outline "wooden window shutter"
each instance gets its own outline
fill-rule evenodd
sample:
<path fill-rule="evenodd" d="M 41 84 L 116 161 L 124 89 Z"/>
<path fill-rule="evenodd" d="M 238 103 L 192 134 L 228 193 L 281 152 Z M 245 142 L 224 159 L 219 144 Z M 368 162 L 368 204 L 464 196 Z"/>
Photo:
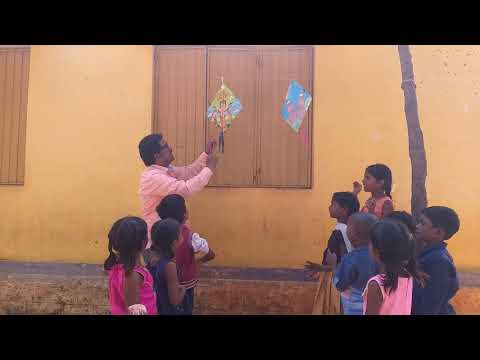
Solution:
<path fill-rule="evenodd" d="M 262 52 L 259 70 L 259 85 L 260 90 L 258 99 L 259 133 L 257 176 L 259 186 L 311 188 L 312 138 L 312 104 L 302 125 L 305 130 L 308 141 L 308 146 L 306 146 L 300 135 L 293 131 L 289 125 L 282 119 L 280 110 L 285 99 L 289 84 L 292 80 L 296 80 L 312 94 L 313 80 L 313 47 L 275 47 L 269 48 L 265 47 Z"/>
<path fill-rule="evenodd" d="M 153 122 L 153 131 L 162 133 L 174 151 L 177 163 L 182 165 L 191 163 L 205 150 L 206 86 L 206 47 L 202 46 L 176 47 L 156 46 L 154 56 Z"/>
<path fill-rule="evenodd" d="M 280 110 L 290 82 L 295 79 L 313 94 L 313 47 L 307 46 L 160 46 L 155 48 L 154 90 L 153 105 L 153 130 L 164 134 L 174 151 L 179 165 L 191 163 L 203 150 L 206 141 L 213 138 L 218 139 L 219 129 L 206 119 L 206 110 L 221 85 L 221 77 L 241 101 L 244 110 L 225 134 L 225 153 L 219 155 L 220 161 L 209 185 L 231 187 L 273 187 L 312 188 L 312 106 L 308 112 L 302 126 L 308 144 L 281 119 Z"/>
<path fill-rule="evenodd" d="M 239 117 L 233 121 L 232 127 L 225 132 L 225 153 L 219 155 L 219 163 L 210 184 L 214 186 L 229 186 L 246 187 L 254 185 L 256 154 L 256 146 L 257 90 L 257 66 L 258 60 L 256 48 L 235 46 L 235 47 L 208 47 L 208 81 L 207 94 L 208 104 L 212 101 L 221 84 L 221 77 L 223 76 L 226 84 L 241 101 L 243 109 Z M 208 122 L 207 129 L 207 138 L 218 138 L 219 130 L 212 122 Z"/>
<path fill-rule="evenodd" d="M 1 47 L 0 50 L 0 184 L 10 184 L 19 185 L 24 184 L 27 109 L 30 51 L 30 47 Z"/>

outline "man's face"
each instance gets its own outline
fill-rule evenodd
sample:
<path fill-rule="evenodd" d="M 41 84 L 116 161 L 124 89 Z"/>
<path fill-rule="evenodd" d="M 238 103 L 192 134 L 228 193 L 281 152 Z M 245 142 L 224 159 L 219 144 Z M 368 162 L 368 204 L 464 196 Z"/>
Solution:
<path fill-rule="evenodd" d="M 428 244 L 433 242 L 437 240 L 441 240 L 443 231 L 439 228 L 435 228 L 429 218 L 422 214 L 417 225 L 415 235 L 417 239 Z"/>
<path fill-rule="evenodd" d="M 157 155 L 157 163 L 159 162 L 161 165 L 168 166 L 175 160 L 172 149 L 171 148 L 167 142 L 162 139 L 160 143 L 160 147 L 161 147 L 160 151 Z"/>

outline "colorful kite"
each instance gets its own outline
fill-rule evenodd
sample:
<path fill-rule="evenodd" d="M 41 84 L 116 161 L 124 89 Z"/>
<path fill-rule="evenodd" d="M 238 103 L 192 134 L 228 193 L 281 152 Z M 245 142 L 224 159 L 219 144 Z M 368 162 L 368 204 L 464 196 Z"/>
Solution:
<path fill-rule="evenodd" d="M 207 118 L 214 123 L 219 129 L 219 148 L 222 153 L 224 153 L 224 132 L 232 126 L 232 120 L 236 118 L 242 110 L 242 106 L 238 98 L 236 98 L 232 91 L 224 84 L 223 77 L 221 78 L 222 84 L 220 90 L 216 93 L 215 97 L 207 111 Z"/>
<path fill-rule="evenodd" d="M 296 81 L 292 81 L 289 86 L 287 94 L 286 99 L 282 107 L 281 114 L 284 119 L 290 126 L 294 131 L 298 133 L 299 131 L 306 113 L 311 103 L 312 99 L 311 95 Z"/>

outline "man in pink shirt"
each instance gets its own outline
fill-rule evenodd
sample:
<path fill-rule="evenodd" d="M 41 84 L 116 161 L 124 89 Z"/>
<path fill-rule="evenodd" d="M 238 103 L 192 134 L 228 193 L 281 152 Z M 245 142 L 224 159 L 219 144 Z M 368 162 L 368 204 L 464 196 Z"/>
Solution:
<path fill-rule="evenodd" d="M 156 208 L 164 197 L 171 194 L 178 194 L 187 197 L 202 190 L 208 183 L 216 166 L 217 161 L 213 153 L 216 143 L 215 141 L 210 141 L 207 146 L 207 150 L 203 153 L 190 165 L 182 167 L 174 167 L 171 164 L 175 159 L 171 148 L 161 134 L 152 134 L 143 138 L 139 144 L 139 148 L 140 156 L 147 167 L 141 175 L 140 180 L 139 193 L 142 204 L 142 217 L 146 222 L 148 226 L 148 241 L 147 248 L 151 246 L 150 235 L 150 230 L 154 223 L 159 220 Z"/>

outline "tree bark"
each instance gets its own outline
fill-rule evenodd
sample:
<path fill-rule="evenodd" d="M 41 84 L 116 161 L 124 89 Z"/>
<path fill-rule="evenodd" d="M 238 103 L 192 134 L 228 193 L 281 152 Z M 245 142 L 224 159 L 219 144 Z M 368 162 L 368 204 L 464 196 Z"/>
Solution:
<path fill-rule="evenodd" d="M 418 113 L 418 108 L 416 92 L 416 85 L 414 79 L 413 65 L 409 45 L 398 45 L 398 51 L 400 60 L 402 77 L 402 86 L 405 101 L 404 108 L 408 130 L 409 148 L 409 152 L 411 163 L 412 176 L 411 189 L 411 212 L 414 219 L 418 220 L 423 209 L 427 208 L 427 197 L 426 186 L 427 168 L 426 153 L 424 143 L 423 134 L 420 125 Z"/>

